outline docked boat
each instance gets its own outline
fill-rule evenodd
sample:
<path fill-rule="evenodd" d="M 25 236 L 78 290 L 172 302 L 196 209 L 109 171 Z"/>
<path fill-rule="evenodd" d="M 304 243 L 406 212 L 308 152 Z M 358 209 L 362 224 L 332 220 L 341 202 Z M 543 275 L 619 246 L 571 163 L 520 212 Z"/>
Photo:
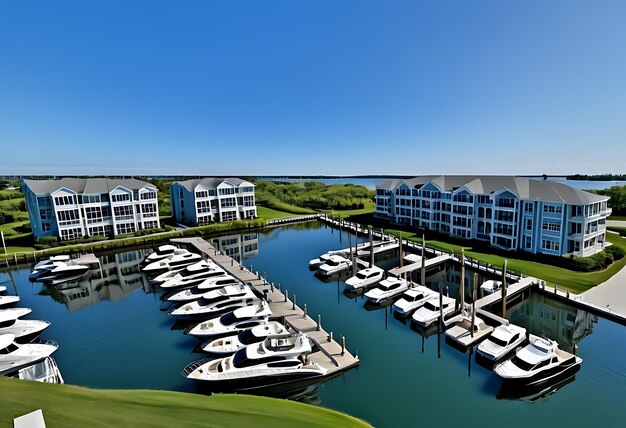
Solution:
<path fill-rule="evenodd" d="M 155 251 L 150 254 L 143 260 L 142 264 L 147 264 L 164 259 L 165 259 L 177 254 L 184 254 L 187 250 L 183 249 L 179 249 L 179 248 L 175 246 L 170 244 L 166 244 L 158 247 Z"/>
<path fill-rule="evenodd" d="M 581 358 L 568 352 L 561 350 L 558 346 L 557 342 L 546 338 L 542 338 L 534 335 L 530 335 L 529 344 L 525 347 L 516 352 L 515 356 L 501 363 L 497 364 L 494 368 L 494 372 L 501 377 L 504 381 L 512 384 L 527 385 L 537 385 L 544 382 L 548 382 L 558 377 L 566 376 L 577 370 L 582 362 Z"/>
<path fill-rule="evenodd" d="M 89 269 L 89 267 L 85 265 L 81 265 L 73 262 L 64 262 L 58 261 L 53 263 L 53 267 L 40 273 L 37 277 L 36 281 L 51 285 L 55 285 L 80 279 L 86 274 Z"/>
<path fill-rule="evenodd" d="M 412 316 L 412 321 L 423 328 L 427 328 L 438 320 L 442 311 L 444 317 L 454 311 L 454 299 L 443 295 L 442 301 L 442 305 L 440 308 L 440 296 L 436 296 L 427 300 L 422 307 L 416 310 Z"/>
<path fill-rule="evenodd" d="M 371 290 L 364 294 L 367 297 L 371 303 L 378 304 L 386 300 L 392 299 L 399 296 L 409 288 L 407 281 L 401 278 L 389 277 L 379 283 L 378 287 Z"/>
<path fill-rule="evenodd" d="M 420 255 L 409 253 L 408 253 L 404 255 L 403 259 L 406 264 L 410 264 L 421 263 L 422 258 Z"/>
<path fill-rule="evenodd" d="M 477 342 L 482 340 L 494 330 L 494 328 L 486 324 L 482 318 L 474 316 L 474 321 L 472 327 L 472 318 L 471 314 L 467 314 L 451 327 L 447 329 L 445 333 L 446 339 L 451 340 L 454 344 L 463 349 L 472 346 Z"/>
<path fill-rule="evenodd" d="M 352 263 L 349 259 L 339 255 L 334 254 L 323 264 L 319 268 L 319 273 L 324 276 L 328 276 L 342 272 L 349 269 L 352 265 Z"/>
<path fill-rule="evenodd" d="M 7 290 L 6 286 L 4 286 L 0 285 L 0 295 L 5 294 Z"/>
<path fill-rule="evenodd" d="M 265 301 L 261 301 L 261 303 L 237 309 L 233 311 L 216 318 L 198 323 L 189 327 L 185 330 L 185 334 L 192 335 L 198 337 L 205 337 L 227 335 L 240 332 L 248 328 L 267 323 L 269 318 L 272 314 L 271 310 Z"/>
<path fill-rule="evenodd" d="M 186 302 L 196 300 L 212 290 L 215 290 L 230 286 L 237 286 L 242 284 L 238 279 L 226 274 L 222 274 L 211 279 L 205 279 L 199 284 L 191 288 L 187 288 L 183 290 L 176 292 L 167 298 L 166 300 L 172 302 Z"/>
<path fill-rule="evenodd" d="M 323 377 L 326 373 L 325 369 L 316 364 L 309 362 L 306 356 L 312 350 L 309 339 L 301 333 L 290 337 L 280 338 L 269 338 L 258 344 L 248 346 L 238 351 L 234 355 L 209 361 L 204 360 L 190 364 L 183 371 L 183 376 L 189 379 L 206 382 L 235 390 L 241 389 L 260 388 L 297 381 L 310 380 Z"/>
<path fill-rule="evenodd" d="M 348 279 L 345 283 L 348 290 L 355 290 L 364 289 L 368 287 L 377 283 L 383 279 L 384 270 L 374 265 L 373 267 L 360 270 L 355 275 Z"/>
<path fill-rule="evenodd" d="M 30 366 L 28 366 L 18 370 L 15 376 L 20 379 L 40 382 L 45 383 L 52 383 L 63 384 L 64 380 L 58 367 L 55 360 L 51 357 L 48 357 L 41 361 Z"/>
<path fill-rule="evenodd" d="M 494 362 L 499 360 L 514 350 L 526 340 L 526 329 L 516 325 L 510 324 L 496 327 L 489 337 L 478 346 L 477 351 L 480 355 L 490 361 Z"/>
<path fill-rule="evenodd" d="M 180 271 L 192 264 L 200 262 L 203 258 L 198 254 L 184 250 L 184 253 L 180 254 L 176 254 L 166 258 L 150 263 L 141 270 L 147 274 L 154 274 L 168 270 L 169 271 Z"/>
<path fill-rule="evenodd" d="M 317 258 L 309 261 L 309 269 L 313 270 L 317 269 L 327 262 L 334 253 L 334 252 L 331 251 L 323 254 Z"/>
<path fill-rule="evenodd" d="M 181 282 L 181 287 L 186 282 L 195 279 L 200 279 L 208 277 L 215 274 L 217 267 L 213 262 L 201 261 L 200 262 L 192 264 L 181 270 L 173 270 L 164 272 L 149 281 L 153 284 L 159 284 L 164 288 L 172 288 L 177 286 L 179 281 Z M 219 271 L 224 272 L 220 268 Z"/>
<path fill-rule="evenodd" d="M 45 273 L 50 271 L 50 270 L 54 269 L 56 262 L 69 263 L 70 261 L 70 255 L 59 255 L 57 256 L 51 256 L 49 259 L 40 261 L 34 266 L 33 270 L 29 276 L 29 280 L 34 281 L 40 276 Z"/>
<path fill-rule="evenodd" d="M 57 350 L 58 346 L 53 341 L 48 341 L 41 343 L 16 344 L 14 334 L 4 334 L 0 336 L 0 375 L 9 375 L 18 371 L 19 369 L 30 366 L 48 357 Z"/>
<path fill-rule="evenodd" d="M 406 317 L 426 303 L 426 301 L 433 297 L 437 297 L 437 293 L 426 287 L 418 285 L 405 291 L 400 299 L 394 303 L 393 310 L 401 316 Z"/>
<path fill-rule="evenodd" d="M 14 334 L 16 342 L 21 344 L 31 342 L 38 338 L 44 329 L 45 329 L 51 324 L 47 321 L 35 320 L 22 320 L 21 317 L 27 315 L 32 311 L 28 308 L 14 308 L 8 309 L 0 310 L 0 334 Z"/>
<path fill-rule="evenodd" d="M 247 346 L 264 341 L 267 337 L 283 337 L 291 334 L 284 325 L 277 321 L 270 321 L 265 324 L 257 326 L 244 330 L 237 334 L 215 339 L 211 341 L 206 342 L 201 345 L 201 349 L 206 352 L 211 354 L 223 356 L 232 354 Z"/>
<path fill-rule="evenodd" d="M 198 318 L 200 317 L 209 318 L 241 308 L 249 306 L 260 301 L 257 295 L 253 292 L 249 286 L 238 284 L 214 290 L 208 292 L 198 299 L 194 301 L 186 303 L 179 307 L 173 308 L 167 313 L 176 318 Z"/>
<path fill-rule="evenodd" d="M 13 306 L 18 302 L 19 302 L 20 298 L 19 296 L 7 295 L 0 295 L 0 309 L 2 309 L 9 308 Z"/>
<path fill-rule="evenodd" d="M 493 280 L 487 280 L 481 284 L 480 289 L 485 295 L 491 294 L 495 292 L 500 290 L 502 287 L 502 283 L 501 281 Z"/>

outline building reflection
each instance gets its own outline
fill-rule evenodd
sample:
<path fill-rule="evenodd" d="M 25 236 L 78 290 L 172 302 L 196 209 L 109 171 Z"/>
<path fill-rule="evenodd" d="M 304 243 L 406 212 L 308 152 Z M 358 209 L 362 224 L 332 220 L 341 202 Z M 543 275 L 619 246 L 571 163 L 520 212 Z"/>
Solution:
<path fill-rule="evenodd" d="M 102 267 L 89 270 L 86 275 L 78 281 L 65 283 L 56 287 L 49 287 L 53 299 L 65 304 L 69 311 L 73 312 L 98 303 L 103 300 L 115 301 L 124 299 L 135 290 L 142 289 L 147 293 L 152 291 L 151 285 L 145 276 L 141 274 L 140 264 L 147 253 L 145 250 L 135 250 L 121 253 L 105 255 L 99 258 Z"/>
<path fill-rule="evenodd" d="M 221 236 L 223 237 L 213 238 L 211 241 L 214 247 L 223 252 L 239 263 L 248 258 L 258 255 L 259 241 L 258 233 L 248 233 L 248 234 Z"/>

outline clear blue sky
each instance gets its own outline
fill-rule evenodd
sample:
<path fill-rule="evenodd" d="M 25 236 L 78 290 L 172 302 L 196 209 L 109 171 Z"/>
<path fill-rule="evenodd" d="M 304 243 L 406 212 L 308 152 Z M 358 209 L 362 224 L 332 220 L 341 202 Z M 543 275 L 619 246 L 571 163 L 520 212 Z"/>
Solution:
<path fill-rule="evenodd" d="M 0 174 L 275 174 L 576 173 L 626 172 L 626 0 L 368 1 L 364 0 L 268 1 L 41 1 L 7 0 L 0 2 Z"/>

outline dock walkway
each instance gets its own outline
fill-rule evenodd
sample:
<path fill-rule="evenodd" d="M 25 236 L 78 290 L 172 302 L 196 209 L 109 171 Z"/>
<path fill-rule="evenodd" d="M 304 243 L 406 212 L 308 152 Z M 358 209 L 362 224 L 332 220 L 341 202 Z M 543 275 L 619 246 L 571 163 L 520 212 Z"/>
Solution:
<path fill-rule="evenodd" d="M 249 284 L 266 297 L 274 316 L 284 317 L 285 323 L 295 331 L 305 333 L 317 346 L 319 350 L 309 355 L 310 361 L 319 365 L 327 370 L 327 376 L 332 376 L 355 366 L 359 365 L 359 358 L 350 353 L 338 343 L 322 327 L 276 287 L 268 282 L 257 272 L 253 272 L 248 269 L 230 257 L 222 253 L 202 238 L 194 237 L 187 238 L 177 238 L 170 240 L 174 244 L 194 247 L 199 252 L 212 260 L 231 275 L 243 282 Z"/>

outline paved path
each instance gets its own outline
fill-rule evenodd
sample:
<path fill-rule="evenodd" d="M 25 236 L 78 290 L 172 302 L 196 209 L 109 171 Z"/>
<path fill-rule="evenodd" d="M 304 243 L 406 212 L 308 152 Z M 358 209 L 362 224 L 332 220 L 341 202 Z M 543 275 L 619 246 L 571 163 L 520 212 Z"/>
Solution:
<path fill-rule="evenodd" d="M 618 220 L 607 220 L 607 226 L 614 227 L 626 227 L 626 221 Z"/>
<path fill-rule="evenodd" d="M 623 315 L 626 315 L 626 266 L 605 282 L 581 294 L 582 299 L 603 307 L 607 307 Z"/>

